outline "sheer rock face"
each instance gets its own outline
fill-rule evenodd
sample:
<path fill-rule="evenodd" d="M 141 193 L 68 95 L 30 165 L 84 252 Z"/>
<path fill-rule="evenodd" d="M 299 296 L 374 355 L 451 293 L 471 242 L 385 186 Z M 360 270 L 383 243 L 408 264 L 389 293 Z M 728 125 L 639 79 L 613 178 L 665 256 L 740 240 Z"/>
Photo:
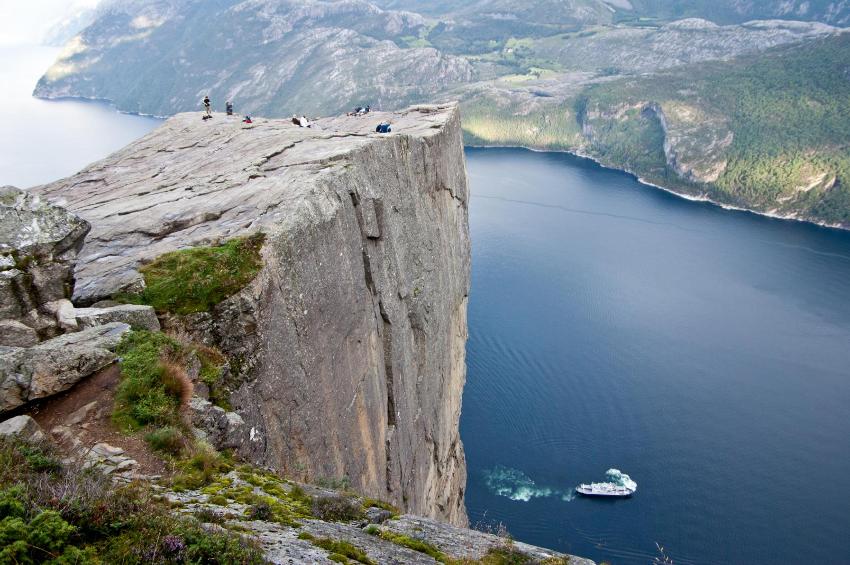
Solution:
<path fill-rule="evenodd" d="M 137 266 L 165 252 L 260 231 L 267 233 L 262 271 L 248 287 L 213 310 L 177 322 L 229 355 L 240 385 L 230 400 L 250 431 L 238 450 L 255 461 L 303 479 L 349 479 L 356 490 L 393 502 L 410 511 L 460 524 L 467 522 L 463 502 L 466 468 L 458 427 L 465 373 L 466 314 L 470 261 L 467 208 L 468 197 L 459 115 L 455 105 L 410 108 L 404 112 L 320 120 L 314 128 L 300 128 L 288 122 L 256 119 L 252 126 L 219 115 L 204 123 L 198 114 L 178 115 L 141 140 L 70 178 L 35 190 L 60 201 L 94 225 L 80 257 L 76 298 L 90 303 L 138 280 Z M 378 135 L 373 129 L 382 119 L 392 121 L 394 134 Z"/>

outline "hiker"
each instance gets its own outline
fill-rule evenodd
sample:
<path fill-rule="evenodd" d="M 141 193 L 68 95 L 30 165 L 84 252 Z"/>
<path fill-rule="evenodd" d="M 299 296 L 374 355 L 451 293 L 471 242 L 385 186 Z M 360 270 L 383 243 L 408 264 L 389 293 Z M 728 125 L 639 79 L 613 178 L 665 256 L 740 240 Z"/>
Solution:
<path fill-rule="evenodd" d="M 233 106 L 232 102 L 228 101 L 226 103 L 226 113 L 229 117 L 233 115 Z"/>
<path fill-rule="evenodd" d="M 388 122 L 384 121 L 379 124 L 376 128 L 376 132 L 384 134 L 391 133 L 392 129 L 391 128 L 391 124 Z"/>
<path fill-rule="evenodd" d="M 252 124 L 253 122 L 251 117 L 246 115 L 244 119 L 243 118 L 243 123 L 248 124 Z"/>
<path fill-rule="evenodd" d="M 211 104 L 211 102 L 208 96 L 205 96 L 203 100 L 203 104 L 205 109 L 205 117 L 212 117 Z"/>

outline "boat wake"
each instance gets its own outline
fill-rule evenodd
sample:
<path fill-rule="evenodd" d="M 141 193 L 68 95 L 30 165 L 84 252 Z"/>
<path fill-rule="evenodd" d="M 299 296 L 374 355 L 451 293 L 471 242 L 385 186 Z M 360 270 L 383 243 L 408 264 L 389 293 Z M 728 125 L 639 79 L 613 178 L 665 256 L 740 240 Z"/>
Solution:
<path fill-rule="evenodd" d="M 494 494 L 508 498 L 515 501 L 527 502 L 534 498 L 543 498 L 560 495 L 561 491 L 546 487 L 540 487 L 527 475 L 519 470 L 498 465 L 493 468 L 484 471 L 484 480 L 489 490 Z"/>
<path fill-rule="evenodd" d="M 528 502 L 533 499 L 542 498 L 558 497 L 565 502 L 572 502 L 576 497 L 576 488 L 565 489 L 540 485 L 521 470 L 498 465 L 492 468 L 484 470 L 483 474 L 485 484 L 491 493 L 518 502 Z M 606 472 L 606 483 L 601 483 L 624 489 L 632 493 L 637 490 L 637 483 L 628 475 L 613 467 Z"/>

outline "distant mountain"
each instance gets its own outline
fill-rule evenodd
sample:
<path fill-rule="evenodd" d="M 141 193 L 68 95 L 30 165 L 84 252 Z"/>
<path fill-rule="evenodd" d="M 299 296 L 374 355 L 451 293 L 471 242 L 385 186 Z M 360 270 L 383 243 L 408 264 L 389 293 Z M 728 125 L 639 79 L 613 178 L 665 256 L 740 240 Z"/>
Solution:
<path fill-rule="evenodd" d="M 667 19 L 678 19 L 692 17 L 708 19 L 717 23 L 740 23 L 755 19 L 776 19 L 818 21 L 839 26 L 850 25 L 850 3 L 846 0 L 624 0 L 623 4 L 632 4 L 631 12 L 634 16 Z"/>
<path fill-rule="evenodd" d="M 375 0 L 376 5 L 389 9 L 406 9 L 437 17 L 444 16 L 485 19 L 499 14 L 504 19 L 542 24 L 549 24 L 573 21 L 586 24 L 595 23 L 605 23 L 640 18 L 668 21 L 693 17 L 707 19 L 720 24 L 742 23 L 754 19 L 783 19 L 807 21 L 818 21 L 835 25 L 850 25 L 850 3 L 845 0 L 544 0 L 537 2 L 523 2 L 516 0 Z"/>
<path fill-rule="evenodd" d="M 150 1 L 138 7 L 136 2 L 115 3 L 68 45 L 67 56 L 51 68 L 36 88 L 36 95 L 48 97 L 73 96 L 108 99 L 124 110 L 164 115 L 197 108 L 201 98 L 209 92 L 221 108 L 226 98 L 237 100 L 242 110 L 280 116 L 292 112 L 315 114 L 330 113 L 362 99 L 391 109 L 434 96 L 452 84 L 471 81 L 473 73 L 470 62 L 427 47 L 401 48 L 393 39 L 415 35 L 427 25 L 423 17 L 411 13 L 382 10 L 362 0 L 347 0 L 336 2 L 284 0 L 211 1 L 187 0 L 182 2 Z"/>
<path fill-rule="evenodd" d="M 843 22 L 848 15 L 850 0 L 835 3 L 749 2 L 740 0 L 655 2 L 648 0 L 544 0 L 538 3 L 509 0 L 196 0 L 112 0 L 100 9 L 95 21 L 68 43 L 65 53 L 40 81 L 34 94 L 48 98 L 68 96 L 108 99 L 122 110 L 163 115 L 199 108 L 200 98 L 209 93 L 218 108 L 231 99 L 239 112 L 271 116 L 335 114 L 361 104 L 389 110 L 422 101 L 462 100 L 466 137 L 473 143 L 522 145 L 579 151 L 679 191 L 742 207 L 850 226 L 850 179 L 847 169 L 850 123 L 846 124 L 850 33 L 820 21 L 748 20 L 752 17 L 797 18 Z M 698 17 L 669 20 L 681 15 L 745 22 L 723 25 Z"/>

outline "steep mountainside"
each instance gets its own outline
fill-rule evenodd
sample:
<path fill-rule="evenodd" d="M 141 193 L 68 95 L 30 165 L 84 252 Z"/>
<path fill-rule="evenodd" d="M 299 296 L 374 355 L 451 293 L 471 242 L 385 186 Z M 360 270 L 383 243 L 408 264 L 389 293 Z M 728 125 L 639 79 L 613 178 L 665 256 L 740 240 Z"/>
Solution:
<path fill-rule="evenodd" d="M 158 305 L 168 328 L 219 349 L 228 357 L 233 374 L 228 402 L 251 430 L 232 447 L 244 458 L 301 479 L 347 481 L 360 493 L 390 501 L 404 509 L 463 525 L 466 467 L 458 428 L 465 371 L 466 313 L 470 263 L 466 176 L 458 107 L 421 107 L 375 117 L 392 120 L 397 133 L 376 135 L 373 121 L 354 117 L 322 120 L 307 129 L 288 122 L 259 119 L 249 125 L 217 113 L 208 123 L 195 114 L 178 115 L 139 141 L 70 178 L 33 190 L 65 205 L 94 226 L 78 258 L 76 305 L 140 288 L 139 267 L 166 252 L 261 232 L 265 235 L 260 272 L 246 288 L 207 311 L 172 312 Z"/>

